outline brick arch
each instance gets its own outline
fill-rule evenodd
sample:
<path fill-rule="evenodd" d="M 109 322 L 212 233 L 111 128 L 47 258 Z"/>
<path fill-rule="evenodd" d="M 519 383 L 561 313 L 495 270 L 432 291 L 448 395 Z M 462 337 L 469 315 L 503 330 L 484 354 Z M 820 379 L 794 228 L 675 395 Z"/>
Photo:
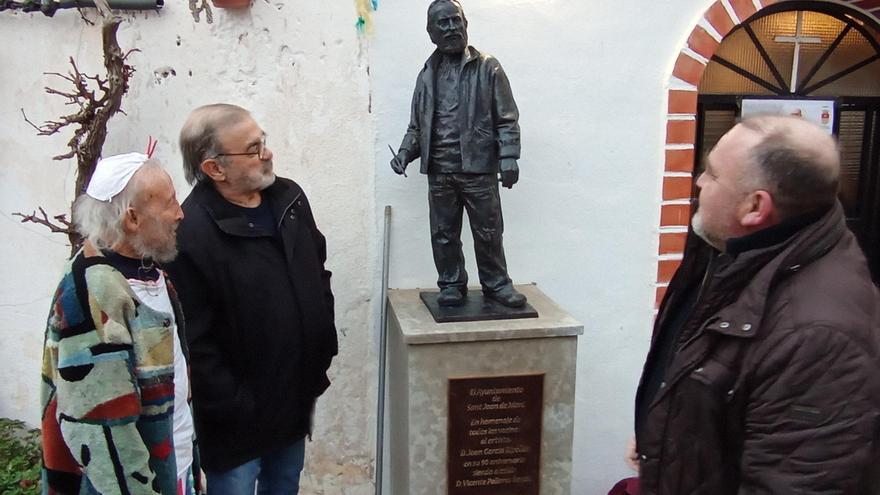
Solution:
<path fill-rule="evenodd" d="M 669 82 L 664 171 L 662 185 L 662 198 L 660 215 L 658 261 L 655 305 L 659 306 L 669 281 L 680 264 L 690 217 L 690 204 L 693 182 L 692 175 L 695 158 L 697 95 L 697 87 L 708 62 L 715 53 L 724 37 L 740 24 L 764 8 L 788 0 L 716 0 L 705 12 L 689 36 L 676 61 Z M 817 0 L 852 6 L 876 19 L 880 14 L 880 0 Z"/>

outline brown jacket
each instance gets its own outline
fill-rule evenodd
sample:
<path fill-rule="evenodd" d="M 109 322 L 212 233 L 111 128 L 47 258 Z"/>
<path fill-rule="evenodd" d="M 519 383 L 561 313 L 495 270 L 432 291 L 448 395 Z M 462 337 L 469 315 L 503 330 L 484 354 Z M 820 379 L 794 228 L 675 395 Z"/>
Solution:
<path fill-rule="evenodd" d="M 880 445 L 880 296 L 871 279 L 864 256 L 846 225 L 840 204 L 783 242 L 731 256 L 723 253 L 714 258 L 709 247 L 700 240 L 688 246 L 682 267 L 672 280 L 656 321 L 654 335 L 636 401 L 637 433 L 642 495 L 819 493 L 824 494 L 856 494 L 879 493 Z M 659 330 L 674 313 L 677 301 L 689 280 L 698 280 L 707 275 L 659 388 L 650 404 L 644 403 L 645 374 L 655 364 Z"/>

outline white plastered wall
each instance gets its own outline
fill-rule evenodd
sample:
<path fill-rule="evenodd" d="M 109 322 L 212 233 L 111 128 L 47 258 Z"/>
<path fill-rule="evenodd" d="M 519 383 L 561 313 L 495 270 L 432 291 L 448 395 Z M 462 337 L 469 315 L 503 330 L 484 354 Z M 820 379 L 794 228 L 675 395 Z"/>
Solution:
<path fill-rule="evenodd" d="M 108 154 L 145 149 L 149 135 L 160 141 L 155 154 L 172 173 L 181 200 L 188 194 L 176 142 L 180 127 L 193 107 L 222 100 L 249 108 L 268 134 L 277 173 L 297 180 L 308 193 L 318 224 L 329 241 L 329 269 L 333 271 L 340 350 L 331 372 L 334 384 L 320 400 L 303 487 L 313 493 L 370 493 L 374 398 L 373 310 L 371 302 L 376 255 L 373 211 L 372 124 L 369 113 L 368 55 L 353 26 L 357 16 L 350 2 L 257 1 L 253 8 L 238 12 L 215 9 L 212 24 L 202 14 L 197 24 L 184 0 L 170 0 L 160 13 L 124 13 L 118 37 L 122 49 L 139 48 L 128 60 L 137 69 L 122 107 L 128 115 L 114 116 L 104 150 Z M 67 10 L 50 19 L 40 14 L 0 13 L 0 43 L 4 48 L 0 84 L 5 93 L 0 103 L 0 223 L 4 241 L 0 246 L 0 270 L 5 281 L 0 287 L 0 329 L 5 343 L 0 348 L 0 416 L 22 418 L 35 425 L 39 419 L 39 370 L 45 318 L 68 251 L 64 236 L 50 234 L 40 226 L 19 224 L 10 214 L 43 206 L 51 214 L 65 210 L 73 196 L 73 161 L 53 162 L 49 157 L 66 151 L 67 132 L 53 137 L 39 137 L 21 117 L 20 108 L 36 123 L 70 111 L 61 98 L 43 95 L 43 85 L 67 90 L 66 82 L 42 72 L 68 72 L 67 58 L 73 55 L 83 73 L 94 74 L 102 70 L 100 27 L 86 25 L 75 11 Z"/>
<path fill-rule="evenodd" d="M 112 120 L 105 153 L 144 149 L 149 134 L 161 141 L 156 153 L 172 173 L 181 198 L 187 194 L 175 138 L 189 110 L 199 105 L 222 100 L 249 107 L 267 131 L 279 174 L 297 179 L 308 192 L 320 227 L 328 239 L 342 350 L 333 367 L 334 384 L 319 404 L 315 441 L 309 445 L 304 494 L 370 494 L 375 415 L 375 323 L 380 269 L 381 207 L 393 206 L 391 287 L 432 287 L 436 280 L 429 243 L 426 182 L 413 163 L 408 179 L 392 175 L 386 143 L 397 149 L 406 125 L 415 77 L 432 48 L 425 31 L 426 0 L 381 0 L 371 36 L 356 35 L 354 1 L 257 0 L 251 9 L 235 13 L 215 9 L 213 23 L 195 22 L 185 0 L 169 0 L 161 13 L 126 14 L 118 36 L 123 49 L 140 48 L 129 60 L 137 68 L 121 114 Z M 573 494 L 604 494 L 615 480 L 628 475 L 621 458 L 631 427 L 633 397 L 652 323 L 667 82 L 675 57 L 709 0 L 611 2 L 594 0 L 465 0 L 472 45 L 497 56 L 507 71 L 522 115 L 523 143 L 520 184 L 502 193 L 506 223 L 505 248 L 512 278 L 519 283 L 534 282 L 587 326 L 579 346 Z M 35 123 L 68 112 L 61 98 L 43 95 L 42 86 L 66 88 L 65 83 L 42 72 L 66 72 L 72 55 L 86 74 L 101 70 L 99 28 L 85 25 L 74 11 L 61 11 L 52 20 L 39 14 L 0 13 L 0 89 L 0 233 L 0 271 L 6 283 L 0 285 L 0 415 L 39 423 L 39 368 L 44 324 L 49 302 L 68 251 L 63 237 L 35 225 L 20 224 L 10 213 L 42 206 L 50 213 L 64 211 L 73 195 L 73 161 L 53 162 L 50 156 L 66 151 L 67 134 L 39 138 L 21 116 L 21 107 Z M 470 273 L 477 282 L 469 234 L 465 234 Z"/>

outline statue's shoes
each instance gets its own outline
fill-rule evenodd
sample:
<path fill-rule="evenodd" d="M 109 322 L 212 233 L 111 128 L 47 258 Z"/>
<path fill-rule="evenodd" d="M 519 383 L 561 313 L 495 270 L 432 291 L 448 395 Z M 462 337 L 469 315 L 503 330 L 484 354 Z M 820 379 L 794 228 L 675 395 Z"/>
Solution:
<path fill-rule="evenodd" d="M 524 306 L 527 301 L 527 297 L 514 289 L 512 285 L 509 284 L 496 291 L 484 291 L 484 297 L 494 300 L 505 306 L 516 308 Z"/>
<path fill-rule="evenodd" d="M 457 287 L 448 287 L 441 289 L 436 302 L 441 306 L 458 306 L 463 304 L 466 294 L 466 289 L 463 290 Z"/>

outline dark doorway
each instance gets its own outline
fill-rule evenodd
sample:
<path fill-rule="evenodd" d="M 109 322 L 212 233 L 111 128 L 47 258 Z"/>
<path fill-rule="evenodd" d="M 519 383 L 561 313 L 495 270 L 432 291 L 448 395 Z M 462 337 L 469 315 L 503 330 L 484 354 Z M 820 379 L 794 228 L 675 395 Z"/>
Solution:
<path fill-rule="evenodd" d="M 793 1 L 765 9 L 727 35 L 709 63 L 699 86 L 695 176 L 701 172 L 700 158 L 740 119 L 744 99 L 788 99 L 802 101 L 819 100 L 832 102 L 833 132 L 840 142 L 842 159 L 840 199 L 846 211 L 848 225 L 859 241 L 867 256 L 875 282 L 880 282 L 880 168 L 877 163 L 880 152 L 880 43 L 880 31 L 872 19 L 837 4 Z"/>

